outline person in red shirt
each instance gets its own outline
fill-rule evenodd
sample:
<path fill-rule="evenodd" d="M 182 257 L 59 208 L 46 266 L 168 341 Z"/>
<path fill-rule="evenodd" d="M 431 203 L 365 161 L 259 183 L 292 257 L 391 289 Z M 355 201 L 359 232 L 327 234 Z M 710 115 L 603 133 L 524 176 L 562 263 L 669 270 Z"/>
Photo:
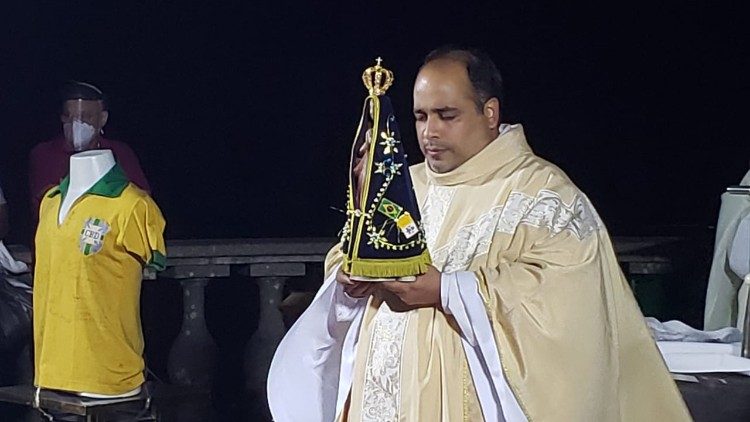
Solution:
<path fill-rule="evenodd" d="M 29 179 L 32 213 L 34 228 L 38 220 L 39 205 L 44 194 L 52 187 L 57 185 L 68 173 L 70 156 L 78 152 L 95 149 L 110 149 L 130 180 L 140 188 L 151 194 L 151 190 L 137 157 L 131 148 L 125 143 L 104 138 L 103 129 L 107 122 L 109 114 L 105 95 L 99 88 L 84 82 L 70 82 L 62 88 L 62 108 L 60 117 L 63 129 L 63 136 L 38 144 L 32 149 L 29 159 Z"/>

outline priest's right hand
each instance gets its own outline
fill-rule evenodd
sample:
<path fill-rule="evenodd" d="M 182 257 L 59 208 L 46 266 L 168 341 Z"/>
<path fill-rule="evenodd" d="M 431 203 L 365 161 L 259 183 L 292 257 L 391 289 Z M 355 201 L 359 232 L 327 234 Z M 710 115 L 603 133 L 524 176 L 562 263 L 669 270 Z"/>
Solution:
<path fill-rule="evenodd" d="M 336 275 L 336 281 L 341 284 L 342 284 L 344 292 L 352 298 L 364 298 L 373 295 L 376 291 L 378 287 L 378 283 L 354 281 L 350 279 L 349 275 L 343 272 L 340 268 Z"/>

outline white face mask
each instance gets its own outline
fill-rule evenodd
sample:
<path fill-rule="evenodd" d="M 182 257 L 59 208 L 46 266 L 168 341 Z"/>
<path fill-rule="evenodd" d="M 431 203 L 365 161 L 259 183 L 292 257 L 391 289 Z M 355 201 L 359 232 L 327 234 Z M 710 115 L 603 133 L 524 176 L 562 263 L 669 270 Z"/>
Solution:
<path fill-rule="evenodd" d="M 73 144 L 75 151 L 79 152 L 84 150 L 96 133 L 96 129 L 92 125 L 76 120 L 72 122 L 72 136 Z"/>

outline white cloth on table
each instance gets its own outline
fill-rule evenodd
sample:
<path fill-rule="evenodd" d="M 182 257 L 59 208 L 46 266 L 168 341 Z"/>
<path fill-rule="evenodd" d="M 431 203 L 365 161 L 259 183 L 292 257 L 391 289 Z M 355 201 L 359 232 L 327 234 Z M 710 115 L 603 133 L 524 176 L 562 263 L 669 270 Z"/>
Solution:
<path fill-rule="evenodd" d="M 664 341 L 683 342 L 707 342 L 728 343 L 739 342 L 742 338 L 741 332 L 736 327 L 727 327 L 713 331 L 703 331 L 695 329 L 680 321 L 675 320 L 664 322 L 663 323 L 654 318 L 648 317 L 645 319 L 654 339 L 660 342 Z"/>

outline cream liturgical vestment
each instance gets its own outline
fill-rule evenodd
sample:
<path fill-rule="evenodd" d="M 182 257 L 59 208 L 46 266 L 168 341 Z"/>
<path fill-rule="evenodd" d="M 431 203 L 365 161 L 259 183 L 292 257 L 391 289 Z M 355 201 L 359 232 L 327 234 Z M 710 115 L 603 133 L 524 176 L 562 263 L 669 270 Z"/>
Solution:
<path fill-rule="evenodd" d="M 618 265 L 609 237 L 593 206 L 560 169 L 532 154 L 520 125 L 503 125 L 499 138 L 452 172 L 436 174 L 423 164 L 410 168 L 428 244 L 434 265 L 443 273 L 441 288 L 442 311 L 430 307 L 396 313 L 378 298 L 350 299 L 333 280 L 342 258 L 336 247 L 329 255 L 326 266 L 327 278 L 312 304 L 280 343 L 269 374 L 269 403 L 276 421 L 562 421 L 690 421 L 689 414 L 648 331 L 630 288 Z"/>

